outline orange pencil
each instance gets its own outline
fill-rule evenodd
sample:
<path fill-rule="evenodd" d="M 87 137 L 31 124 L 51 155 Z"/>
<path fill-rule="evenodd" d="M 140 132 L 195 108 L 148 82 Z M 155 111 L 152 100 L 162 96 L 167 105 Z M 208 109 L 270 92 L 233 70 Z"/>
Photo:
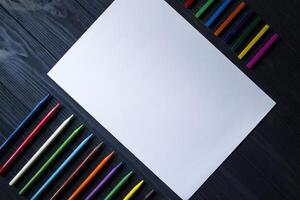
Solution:
<path fill-rule="evenodd" d="M 222 23 L 214 33 L 215 36 L 219 36 L 221 33 L 229 24 L 238 14 L 245 6 L 246 4 L 243 2 L 241 2 L 225 21 Z"/>
<path fill-rule="evenodd" d="M 76 200 L 79 195 L 87 186 L 92 180 L 101 170 L 109 160 L 110 160 L 114 153 L 114 151 L 113 151 L 100 162 L 97 166 L 89 175 L 80 185 L 72 194 L 68 199 L 69 200 Z"/>

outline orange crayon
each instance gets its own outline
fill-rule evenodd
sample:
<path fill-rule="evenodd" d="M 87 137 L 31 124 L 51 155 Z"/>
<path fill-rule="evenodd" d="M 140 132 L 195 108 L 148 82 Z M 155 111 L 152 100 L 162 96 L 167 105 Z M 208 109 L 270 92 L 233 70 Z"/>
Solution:
<path fill-rule="evenodd" d="M 244 2 L 241 2 L 236 8 L 228 17 L 218 28 L 214 33 L 215 36 L 219 36 L 221 33 L 230 23 L 238 14 L 246 5 Z"/>
<path fill-rule="evenodd" d="M 97 166 L 89 175 L 80 185 L 72 194 L 68 199 L 69 200 L 76 200 L 79 195 L 88 185 L 93 179 L 103 168 L 106 164 L 110 160 L 114 153 L 114 151 L 113 151 L 100 162 Z"/>

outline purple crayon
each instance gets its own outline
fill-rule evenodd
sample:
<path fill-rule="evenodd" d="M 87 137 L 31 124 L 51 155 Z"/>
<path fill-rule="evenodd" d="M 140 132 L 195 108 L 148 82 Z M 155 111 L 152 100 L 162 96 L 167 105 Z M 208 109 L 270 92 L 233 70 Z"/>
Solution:
<path fill-rule="evenodd" d="M 248 20 L 251 16 L 252 16 L 253 12 L 252 10 L 248 10 L 248 11 L 244 13 L 238 21 L 236 21 L 225 36 L 224 37 L 224 41 L 227 43 L 229 43 L 231 40 L 241 28 Z"/>
<path fill-rule="evenodd" d="M 251 68 L 255 65 L 258 60 L 262 57 L 273 44 L 278 40 L 279 36 L 279 35 L 275 33 L 265 44 L 257 53 L 254 57 L 251 58 L 249 62 L 248 62 L 246 66 L 250 69 Z"/>
<path fill-rule="evenodd" d="M 123 162 L 121 162 L 111 170 L 100 182 L 90 193 L 85 199 L 85 200 L 89 200 L 93 199 L 93 198 L 97 193 L 100 190 L 107 184 L 117 172 L 121 167 L 123 164 Z"/>

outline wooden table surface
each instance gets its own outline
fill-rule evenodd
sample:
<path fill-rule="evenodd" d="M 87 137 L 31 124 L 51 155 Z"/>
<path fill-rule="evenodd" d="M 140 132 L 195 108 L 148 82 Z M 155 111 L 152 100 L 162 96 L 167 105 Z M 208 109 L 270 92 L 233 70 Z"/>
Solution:
<path fill-rule="evenodd" d="M 55 129 L 67 116 L 73 113 L 78 116 L 68 131 L 85 122 L 87 129 L 66 152 L 44 175 L 32 190 L 35 191 L 54 169 L 79 142 L 89 131 L 97 134 L 89 148 L 90 149 L 102 140 L 106 143 L 97 161 L 114 148 L 119 154 L 113 160 L 111 166 L 121 160 L 125 161 L 126 165 L 122 172 L 98 197 L 102 197 L 115 184 L 117 179 L 130 170 L 134 170 L 136 174 L 127 187 L 122 191 L 120 196 L 124 195 L 139 179 L 145 178 L 146 184 L 138 194 L 136 199 L 140 199 L 152 188 L 158 191 L 154 199 L 164 199 L 173 195 L 162 183 L 95 120 L 53 82 L 46 74 L 64 54 L 101 14 L 110 4 L 112 0 L 0 0 L 0 144 L 6 138 L 18 123 L 43 95 L 50 93 L 54 96 L 47 108 L 38 116 L 39 120 L 56 101 L 62 102 L 63 108 L 54 120 L 44 128 L 32 144 L 13 165 L 6 175 L 0 178 L 0 193 L 1 199 L 20 199 L 24 198 L 17 195 L 18 191 L 31 176 L 68 134 L 64 133 L 16 187 L 9 187 L 8 182 Z M 194 8 L 190 10 L 183 9 L 182 5 L 185 0 L 167 0 L 175 9 L 230 59 L 251 79 L 264 91 L 278 103 L 272 110 L 238 147 L 200 188 L 191 199 L 224 200 L 242 199 L 247 200 L 257 199 L 264 200 L 268 199 L 273 200 L 279 199 L 290 200 L 300 199 L 300 36 L 300 2 L 296 0 L 283 1 L 279 0 L 248 0 L 244 2 L 268 23 L 274 32 L 280 34 L 280 40 L 263 60 L 259 62 L 253 70 L 246 69 L 244 61 L 239 61 L 236 56 L 222 40 L 214 36 L 210 30 L 204 27 L 202 21 L 193 17 Z M 1 164 L 36 124 L 37 119 L 15 143 L 12 147 L 0 157 Z M 72 170 L 67 170 L 64 174 L 50 189 L 43 197 L 47 199 L 56 190 Z M 95 160 L 65 194 L 69 194 L 72 190 L 97 163 Z M 88 151 L 87 149 L 80 158 L 71 164 L 70 169 L 74 169 Z M 218 20 L 213 29 L 225 18 L 226 14 Z M 97 177 L 100 181 L 104 173 Z M 25 198 L 29 197 L 34 193 L 30 192 Z M 204 0 L 199 0 L 199 4 L 203 4 Z M 245 105 L 252 103 L 250 99 Z"/>

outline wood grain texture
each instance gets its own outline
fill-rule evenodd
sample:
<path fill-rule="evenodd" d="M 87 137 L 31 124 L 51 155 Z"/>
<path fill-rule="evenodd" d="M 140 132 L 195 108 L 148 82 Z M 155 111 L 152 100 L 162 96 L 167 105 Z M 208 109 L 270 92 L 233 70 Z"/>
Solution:
<path fill-rule="evenodd" d="M 55 61 L 49 52 L 44 48 L 25 30 L 0 6 L 0 65 L 3 69 L 4 66 L 8 67 L 19 66 L 23 67 L 30 71 L 36 70 L 38 72 L 42 72 L 44 73 L 50 69 L 50 66 L 54 65 Z"/>
<path fill-rule="evenodd" d="M 300 80 L 300 40 L 298 36 L 300 32 L 299 12 L 300 6 L 299 1 L 293 0 L 283 4 L 281 0 L 250 1 L 244 1 L 271 25 L 272 30 L 278 33 L 282 38 L 253 70 L 245 69 L 245 63 L 237 59 L 235 54 L 219 39 L 213 36 L 212 30 L 206 29 L 200 20 L 195 19 L 193 11 L 184 9 L 182 6 L 185 0 L 167 0 L 176 10 L 240 68 L 243 72 L 276 101 L 277 105 L 201 187 L 191 199 L 223 200 L 242 199 L 250 200 L 254 199 L 261 200 L 270 199 L 294 200 L 300 197 Z M 120 176 L 125 174 L 126 170 L 133 169 L 136 173 L 135 179 L 130 182 L 131 187 L 140 177 L 147 177 L 146 186 L 139 195 L 138 199 L 152 187 L 161 192 L 154 199 L 163 199 L 170 194 L 163 184 L 125 148 L 94 119 L 51 80 L 45 74 L 103 11 L 113 0 L 73 0 L 69 1 L 53 0 L 42 0 L 38 1 L 22 0 L 11 1 L 7 0 L 0 0 L 0 136 L 0 141 L 9 134 L 22 118 L 45 93 L 49 92 L 55 96 L 48 108 L 57 101 L 63 102 L 64 107 L 57 116 L 45 129 L 41 135 L 25 153 L 22 159 L 18 160 L 12 169 L 5 178 L 0 178 L 0 195 L 5 196 L 10 199 L 21 199 L 16 194 L 17 190 L 7 186 L 8 182 L 41 144 L 69 114 L 74 113 L 78 117 L 68 131 L 83 122 L 87 123 L 87 128 L 80 138 L 92 131 L 97 135 L 90 148 L 103 139 L 106 144 L 99 159 L 114 148 L 119 152 L 118 157 L 113 161 L 115 165 L 119 160 L 125 160 L 127 166 Z M 68 134 L 64 133 L 46 154 L 20 184 L 23 185 L 28 178 L 54 150 Z M 53 192 L 72 170 L 69 170 L 45 197 Z M 35 189 L 56 169 L 52 167 L 43 178 L 35 187 Z M 97 164 L 96 160 L 85 173 L 79 178 L 79 182 Z M 75 169 L 81 158 L 71 165 L 70 169 Z M 117 180 L 114 181 L 99 197 L 103 196 Z M 79 137 L 72 147 L 68 150 L 68 154 L 79 142 Z M 23 139 L 33 127 L 34 123 L 22 136 Z M 226 14 L 215 24 L 219 24 L 226 18 Z M 66 154 L 55 164 L 61 163 Z M 47 109 L 37 118 L 40 119 Z M 69 194 L 76 184 L 66 193 Z M 252 102 L 244 102 L 246 106 Z M 16 147 L 17 142 L 10 151 Z M 6 154 L 0 161 L 5 159 Z M 99 180 L 104 176 L 100 175 Z M 125 189 L 122 194 L 126 193 Z"/>
<path fill-rule="evenodd" d="M 92 15 L 95 19 L 99 17 L 114 0 L 100 0 L 102 1 L 96 0 L 76 0 L 84 9 Z"/>
<path fill-rule="evenodd" d="M 1 0 L 1 5 L 35 38 L 52 53 L 55 58 L 59 59 L 74 43 L 92 23 L 94 20 L 79 4 L 72 0 L 65 1 L 61 0 L 19 0 L 15 1 L 7 0 Z"/>

